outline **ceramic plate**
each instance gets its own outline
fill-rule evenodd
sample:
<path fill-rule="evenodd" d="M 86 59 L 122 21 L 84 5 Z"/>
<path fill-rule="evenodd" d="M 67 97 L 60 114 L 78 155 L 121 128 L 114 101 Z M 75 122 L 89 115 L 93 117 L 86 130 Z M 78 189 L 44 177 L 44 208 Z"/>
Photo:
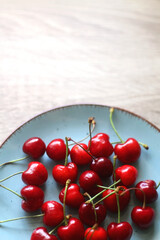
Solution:
<path fill-rule="evenodd" d="M 0 163 L 19 158 L 25 156 L 22 150 L 22 146 L 25 140 L 33 136 L 41 137 L 47 145 L 52 140 L 55 138 L 60 138 L 71 137 L 77 141 L 88 135 L 88 118 L 94 116 L 97 124 L 93 134 L 100 132 L 104 132 L 110 135 L 111 142 L 118 141 L 117 137 L 111 127 L 109 120 L 109 107 L 97 105 L 72 105 L 70 106 L 57 108 L 39 115 L 29 121 L 16 130 L 2 145 L 0 149 Z M 140 158 L 135 166 L 138 168 L 139 174 L 137 181 L 141 180 L 152 179 L 158 183 L 160 179 L 159 176 L 160 163 L 159 159 L 160 153 L 160 133 L 158 129 L 150 123 L 137 115 L 121 109 L 115 109 L 113 120 L 116 127 L 119 133 L 124 140 L 130 137 L 134 137 L 139 141 L 143 142 L 149 145 L 149 150 L 142 149 L 141 157 Z M 32 219 L 19 220 L 1 224 L 0 227 L 0 233 L 1 239 L 10 240 L 8 239 L 17 240 L 21 239 L 25 240 L 29 240 L 33 231 L 36 227 L 43 226 L 42 218 L 36 218 Z M 21 208 L 21 200 L 22 199 L 0 187 L 0 220 L 19 217 L 32 214 L 25 213 Z M 160 239 L 160 213 L 159 209 L 160 203 L 159 199 L 152 205 L 156 212 L 156 217 L 154 225 L 150 228 L 146 230 L 139 230 L 136 226 L 132 224 L 134 230 L 133 233 L 132 239 L 136 240 L 149 239 L 155 240 Z M 43 188 L 45 192 L 45 201 L 52 200 L 59 201 L 58 196 L 61 188 L 56 184 L 52 177 L 51 171 L 55 163 L 45 154 L 40 161 L 47 167 L 49 173 L 49 177 Z M 17 172 L 26 170 L 30 159 L 2 167 L 0 170 L 0 179 Z M 10 188 L 19 193 L 21 189 L 24 185 L 19 174 L 11 179 L 9 179 L 3 183 L 5 186 Z M 132 193 L 132 199 L 127 210 L 121 214 L 121 221 L 127 220 L 131 223 L 130 213 L 133 206 L 139 204 L 135 199 Z M 108 213 L 103 227 L 106 227 L 110 221 L 117 221 L 117 215 Z M 67 210 L 75 216 L 76 216 L 76 211 Z M 88 139 L 84 142 L 88 143 Z"/>

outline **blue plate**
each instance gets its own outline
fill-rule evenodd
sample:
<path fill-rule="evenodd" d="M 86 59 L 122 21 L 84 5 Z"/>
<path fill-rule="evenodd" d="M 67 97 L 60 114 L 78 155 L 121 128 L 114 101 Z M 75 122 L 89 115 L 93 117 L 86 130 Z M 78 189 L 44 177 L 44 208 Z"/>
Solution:
<path fill-rule="evenodd" d="M 109 120 L 109 107 L 98 105 L 86 105 L 74 105 L 57 108 L 39 115 L 35 117 L 17 129 L 2 145 L 0 149 L 0 163 L 26 156 L 22 151 L 22 146 L 25 140 L 31 137 L 36 136 L 41 137 L 47 145 L 52 140 L 55 138 L 60 138 L 71 137 L 77 141 L 88 135 L 88 118 L 94 116 L 97 124 L 93 135 L 99 132 L 104 132 L 110 135 L 111 142 L 118 141 L 117 137 L 111 127 Z M 135 165 L 138 169 L 139 174 L 137 182 L 141 180 L 152 179 L 157 183 L 160 181 L 159 175 L 160 163 L 159 159 L 160 153 L 160 130 L 150 123 L 137 115 L 121 109 L 116 108 L 113 117 L 114 123 L 119 133 L 124 140 L 130 137 L 136 138 L 136 139 L 149 145 L 149 150 L 142 149 L 141 157 Z M 1 239 L 10 240 L 8 239 L 16 240 L 18 239 L 29 240 L 33 231 L 36 227 L 43 226 L 42 218 L 34 218 L 32 219 L 19 220 L 1 224 L 0 227 L 0 233 Z M 132 223 L 130 215 L 132 207 L 138 204 L 132 192 L 132 199 L 126 211 L 122 212 L 121 217 L 121 221 L 127 220 L 131 223 L 134 229 L 132 239 L 136 240 L 143 239 L 150 239 L 155 240 L 160 239 L 160 212 L 159 210 L 160 202 L 159 198 L 152 206 L 156 212 L 156 218 L 153 226 L 146 230 L 140 230 Z M 0 187 L 0 220 L 2 220 L 24 216 L 32 215 L 25 212 L 21 209 L 21 200 L 22 199 Z M 61 187 L 56 184 L 52 177 L 52 169 L 55 163 L 45 154 L 40 161 L 47 167 L 49 173 L 49 177 L 43 188 L 45 192 L 45 201 L 52 200 L 59 201 L 58 197 Z M 27 166 L 31 159 L 0 167 L 0 179 L 19 171 L 23 171 L 27 169 Z M 20 174 L 2 183 L 7 187 L 11 188 L 18 193 L 20 193 L 21 188 L 25 186 L 21 179 Z M 117 215 L 108 213 L 103 226 L 106 228 L 110 221 L 117 221 Z M 76 217 L 76 212 L 68 208 L 68 213 L 72 213 Z M 88 139 L 84 142 L 88 143 Z"/>

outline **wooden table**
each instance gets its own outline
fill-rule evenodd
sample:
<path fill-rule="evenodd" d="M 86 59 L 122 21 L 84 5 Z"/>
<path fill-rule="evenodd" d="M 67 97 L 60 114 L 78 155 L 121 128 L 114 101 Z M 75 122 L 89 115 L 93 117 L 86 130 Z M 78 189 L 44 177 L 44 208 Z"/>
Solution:
<path fill-rule="evenodd" d="M 160 13 L 160 1 L 156 0 L 119 0 L 115 1 L 111 0 L 32 0 L 25 1 L 15 0 L 0 0 L 0 144 L 20 125 L 39 113 L 59 106 L 78 103 L 92 103 L 109 105 L 121 107 L 136 113 L 147 119 L 160 128 Z"/>

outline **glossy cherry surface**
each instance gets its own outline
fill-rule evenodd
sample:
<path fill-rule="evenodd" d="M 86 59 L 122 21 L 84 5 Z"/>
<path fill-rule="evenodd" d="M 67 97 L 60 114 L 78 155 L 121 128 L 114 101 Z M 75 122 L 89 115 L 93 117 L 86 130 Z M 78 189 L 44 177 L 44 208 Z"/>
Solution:
<path fill-rule="evenodd" d="M 136 162 L 139 158 L 141 153 L 141 148 L 138 142 L 134 138 L 131 138 L 127 139 L 125 143 L 116 144 L 114 150 L 115 155 L 117 155 L 118 160 L 125 164 L 128 164 Z"/>
<path fill-rule="evenodd" d="M 51 141 L 48 145 L 46 150 L 47 154 L 52 160 L 57 161 L 61 161 L 65 159 L 66 153 L 66 145 L 63 139 L 57 138 L 59 139 L 55 139 Z"/>
<path fill-rule="evenodd" d="M 155 214 L 155 213 L 154 209 L 148 206 L 143 208 L 144 207 L 139 206 L 135 206 L 137 207 L 134 207 L 131 213 L 131 216 L 132 220 L 138 227 L 143 228 L 147 228 L 151 226 L 154 220 Z"/>
<path fill-rule="evenodd" d="M 109 159 L 105 157 L 100 157 L 93 159 L 91 165 L 90 164 L 90 169 L 94 171 L 102 178 L 107 178 L 111 176 L 113 172 L 113 165 L 110 159 Z"/>
<path fill-rule="evenodd" d="M 109 224 L 107 228 L 107 232 L 109 240 L 130 240 L 133 232 L 133 230 L 131 226 L 128 222 L 124 222 L 118 223 L 113 222 Z"/>
<path fill-rule="evenodd" d="M 122 181 L 119 184 L 127 186 L 130 186 L 134 184 L 136 180 L 138 175 L 138 171 L 134 166 L 128 165 L 124 165 L 119 167 L 115 170 L 116 180 L 116 181 L 120 179 Z"/>
<path fill-rule="evenodd" d="M 107 240 L 107 231 L 102 227 L 97 227 L 95 228 L 87 228 L 85 232 L 85 240 Z"/>
<path fill-rule="evenodd" d="M 156 182 L 152 180 L 143 180 L 145 181 L 140 181 L 140 182 L 136 184 L 136 188 L 135 192 L 136 198 L 142 202 L 144 201 L 144 193 L 145 195 L 145 202 L 147 203 L 151 203 L 156 201 L 158 197 L 158 193 L 156 187 Z M 141 190 L 138 190 L 139 189 Z"/>
<path fill-rule="evenodd" d="M 46 168 L 42 163 L 38 162 L 32 162 L 28 164 L 28 169 L 22 173 L 22 178 L 23 182 L 29 185 L 34 185 L 39 186 L 46 182 L 46 181 L 48 177 L 48 173 Z"/>
<path fill-rule="evenodd" d="M 23 209 L 24 210 L 28 212 L 32 212 L 37 210 L 40 209 L 44 201 L 44 193 L 42 189 L 36 186 L 30 185 L 28 185 L 24 187 L 21 190 L 21 195 L 24 199 L 23 198 L 22 203 L 21 205 Z"/>
<path fill-rule="evenodd" d="M 49 234 L 46 228 L 44 227 L 39 227 L 35 229 L 32 234 L 30 240 L 58 240 L 58 238 L 56 236 Z"/>
<path fill-rule="evenodd" d="M 88 148 L 86 144 L 82 143 L 81 142 L 78 146 L 78 144 L 74 145 L 72 149 L 71 150 L 70 155 L 72 163 L 73 162 L 77 165 L 86 165 L 91 163 L 92 161 L 92 157 L 85 151 L 88 151 Z M 84 148 L 79 147 L 81 146 Z"/>
<path fill-rule="evenodd" d="M 25 141 L 22 148 L 24 153 L 25 153 L 30 156 L 34 159 L 37 159 L 43 156 L 46 150 L 46 146 L 44 142 L 41 138 L 37 137 L 32 137 Z"/>

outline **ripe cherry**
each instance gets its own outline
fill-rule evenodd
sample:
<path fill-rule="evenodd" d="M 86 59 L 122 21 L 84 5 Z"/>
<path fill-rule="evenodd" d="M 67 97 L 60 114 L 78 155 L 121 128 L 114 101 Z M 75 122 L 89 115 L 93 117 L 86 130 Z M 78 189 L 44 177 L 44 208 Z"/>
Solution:
<path fill-rule="evenodd" d="M 85 201 L 84 197 L 80 191 L 80 189 L 79 185 L 75 184 L 76 183 L 71 183 L 68 188 L 67 190 L 65 203 L 69 206 L 75 208 L 79 208 L 81 204 Z M 60 200 L 63 204 L 64 198 L 65 188 L 64 188 L 60 191 L 59 198 Z"/>
<path fill-rule="evenodd" d="M 107 134 L 103 133 L 100 133 L 96 134 L 93 138 L 92 136 L 91 143 L 89 140 L 88 146 L 90 147 L 90 151 L 93 156 L 98 157 L 106 157 L 106 158 L 110 156 L 113 152 L 113 147 L 111 143 L 109 141 L 109 136 Z"/>
<path fill-rule="evenodd" d="M 24 142 L 23 147 L 23 152 L 30 156 L 34 159 L 37 159 L 43 156 L 46 150 L 46 146 L 44 142 L 41 138 L 37 137 L 34 137 L 30 138 Z"/>
<path fill-rule="evenodd" d="M 101 189 L 96 185 L 102 185 L 102 182 L 100 178 L 97 173 L 91 170 L 87 170 L 85 171 L 80 175 L 79 180 L 80 187 L 86 192 L 87 192 L 91 195 L 94 195 L 101 191 Z"/>
<path fill-rule="evenodd" d="M 23 198 L 21 206 L 22 206 L 23 210 L 27 211 L 28 212 L 32 212 L 37 210 L 40 209 L 44 201 L 44 194 L 43 190 L 36 186 L 30 185 L 28 185 L 24 187 L 21 190 L 21 195 Z"/>
<path fill-rule="evenodd" d="M 68 222 L 67 225 L 63 226 L 60 226 L 57 230 L 58 237 L 62 240 L 84 240 L 84 235 L 85 231 L 84 227 L 82 223 L 79 219 L 72 217 L 71 217 Z"/>
<path fill-rule="evenodd" d="M 140 182 L 136 184 L 135 194 L 137 199 L 141 201 L 142 203 L 144 200 L 144 193 L 145 195 L 145 202 L 147 203 L 151 203 L 157 200 L 158 196 L 157 187 L 155 181 L 151 180 L 146 180 L 144 181 L 140 181 Z"/>
<path fill-rule="evenodd" d="M 48 177 L 48 173 L 46 168 L 42 163 L 38 162 L 32 162 L 28 164 L 28 169 L 22 173 L 22 178 L 23 182 L 29 185 L 34 185 L 39 186 L 46 182 L 46 181 Z"/>
<path fill-rule="evenodd" d="M 115 191 L 110 189 L 108 189 L 102 193 L 102 196 L 103 198 L 106 197 L 103 201 L 105 206 L 107 209 L 108 210 L 112 212 L 116 212 L 118 211 L 116 195 Z M 125 191 L 128 189 L 124 186 L 120 186 L 118 191 L 117 192 L 119 195 L 119 201 L 120 209 L 121 211 L 126 208 L 130 200 L 130 193 L 129 191 Z M 122 196 L 121 194 L 124 192 L 124 193 Z M 109 195 L 110 194 L 112 195 Z"/>
<path fill-rule="evenodd" d="M 109 240 L 130 240 L 132 235 L 133 230 L 131 226 L 128 222 L 123 222 L 119 223 L 113 222 L 109 224 L 107 228 L 107 232 Z"/>
<path fill-rule="evenodd" d="M 90 169 L 97 173 L 101 178 L 107 178 L 111 176 L 113 172 L 113 165 L 110 159 L 109 159 L 105 157 L 100 157 L 93 159 L 91 165 L 90 164 Z"/>
<path fill-rule="evenodd" d="M 87 228 L 85 232 L 85 240 L 107 240 L 107 234 L 106 230 L 102 227 L 96 225 L 96 226 L 91 227 L 93 228 Z"/>
<path fill-rule="evenodd" d="M 57 138 L 59 139 L 55 139 L 51 141 L 48 145 L 46 150 L 47 154 L 52 160 L 57 161 L 61 161 L 65 159 L 66 153 L 66 145 L 63 139 Z"/>
<path fill-rule="evenodd" d="M 82 222 L 88 226 L 92 227 L 95 223 L 101 224 L 104 220 L 106 216 L 107 211 L 106 210 L 105 206 L 103 204 L 99 204 L 99 203 L 94 206 L 90 203 L 82 203 L 79 209 L 79 217 Z M 95 217 L 95 213 L 96 211 L 96 215 Z"/>
<path fill-rule="evenodd" d="M 58 238 L 54 235 L 50 235 L 52 234 L 48 233 L 47 229 L 44 227 L 40 227 L 36 228 L 33 232 L 31 236 L 31 239 L 29 240 L 58 240 Z"/>
<path fill-rule="evenodd" d="M 121 185 L 130 186 L 134 184 L 136 180 L 138 175 L 138 171 L 137 170 L 134 166 L 128 165 L 124 165 L 119 167 L 115 170 L 116 181 L 118 181 L 120 178 L 121 182 L 119 184 Z"/>
<path fill-rule="evenodd" d="M 90 164 L 92 161 L 92 157 L 89 153 L 90 153 L 88 150 L 88 149 L 87 145 L 83 143 L 79 143 L 81 144 L 77 144 L 72 147 L 74 148 L 72 148 L 70 153 L 71 161 L 77 165 L 82 165 L 80 166 Z M 87 151 L 89 152 L 88 154 Z"/>
<path fill-rule="evenodd" d="M 138 206 L 134 207 L 131 213 L 131 216 L 132 220 L 138 227 L 143 228 L 147 228 L 151 226 L 154 220 L 155 214 L 155 212 L 153 208 L 149 207 L 150 206 L 144 207 L 143 207 Z"/>

